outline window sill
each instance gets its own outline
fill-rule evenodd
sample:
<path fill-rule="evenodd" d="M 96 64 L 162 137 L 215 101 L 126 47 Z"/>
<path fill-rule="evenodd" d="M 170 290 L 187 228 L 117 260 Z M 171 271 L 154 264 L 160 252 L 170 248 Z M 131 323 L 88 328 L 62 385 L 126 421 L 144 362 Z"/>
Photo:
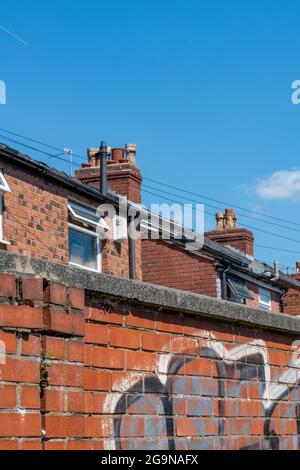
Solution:
<path fill-rule="evenodd" d="M 84 270 L 96 273 L 102 273 L 100 272 L 102 271 L 91 268 L 88 268 L 81 265 L 75 263 L 69 262 L 68 264 L 71 266 L 73 266 L 77 268 L 83 269 Z"/>
<path fill-rule="evenodd" d="M 0 239 L 0 245 L 4 245 L 9 246 L 12 244 L 10 242 L 3 240 Z"/>
<path fill-rule="evenodd" d="M 260 302 L 259 307 L 259 308 L 264 310 L 267 311 L 271 311 L 271 306 L 266 304 L 261 304 Z"/>

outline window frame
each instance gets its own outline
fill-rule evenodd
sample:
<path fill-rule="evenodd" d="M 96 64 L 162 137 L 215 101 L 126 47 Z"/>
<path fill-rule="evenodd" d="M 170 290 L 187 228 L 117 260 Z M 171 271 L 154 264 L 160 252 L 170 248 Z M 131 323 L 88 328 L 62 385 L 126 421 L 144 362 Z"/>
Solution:
<path fill-rule="evenodd" d="M 0 170 L 0 244 L 10 245 L 10 242 L 4 240 L 4 225 L 3 221 L 4 207 L 4 194 L 9 192 L 10 194 L 11 190 L 7 182 L 3 173 L 4 172 Z"/>
<path fill-rule="evenodd" d="M 3 239 L 3 220 L 3 215 L 4 201 L 2 192 L 0 190 L 0 243 Z"/>
<path fill-rule="evenodd" d="M 247 300 L 253 301 L 254 297 L 250 290 L 247 286 L 246 283 L 234 278 L 228 275 L 226 285 L 227 283 L 227 299 L 235 303 L 245 304 Z M 239 285 L 245 289 L 245 291 L 247 291 L 250 293 L 246 296 L 247 295 L 239 295 L 236 291 L 235 284 Z M 228 289 L 230 293 L 230 295 L 228 295 L 228 294 Z"/>
<path fill-rule="evenodd" d="M 11 190 L 8 184 L 2 171 L 0 169 L 0 192 L 11 192 Z M 2 184 L 1 182 L 2 179 Z"/>
<path fill-rule="evenodd" d="M 78 205 L 79 211 L 81 207 L 82 209 L 87 211 L 87 216 L 89 211 L 90 211 L 91 215 L 97 216 L 97 209 L 88 206 L 72 200 L 68 200 L 68 209 L 74 219 L 80 222 L 87 224 L 96 228 L 98 228 L 106 230 L 110 230 L 109 226 L 107 224 L 101 216 L 99 216 L 99 221 L 98 223 L 95 221 L 77 214 L 72 206 L 72 204 L 77 207 Z"/>
<path fill-rule="evenodd" d="M 263 308 L 265 310 L 271 311 L 272 309 L 272 300 L 271 291 L 259 287 L 258 291 L 259 301 L 259 307 Z M 264 302 L 266 301 L 261 300 L 261 293 L 266 294 L 269 296 L 269 302 Z"/>
<path fill-rule="evenodd" d="M 69 262 L 68 264 L 75 267 L 89 271 L 100 273 L 102 272 L 102 262 L 101 241 L 99 236 L 97 233 L 80 226 L 73 224 L 69 222 L 68 225 L 68 230 L 71 229 L 76 231 L 81 232 L 92 237 L 96 238 L 97 255 L 96 256 L 97 269 L 87 267 L 70 261 L 70 255 L 69 258 Z M 70 244 L 70 241 L 68 243 Z"/>

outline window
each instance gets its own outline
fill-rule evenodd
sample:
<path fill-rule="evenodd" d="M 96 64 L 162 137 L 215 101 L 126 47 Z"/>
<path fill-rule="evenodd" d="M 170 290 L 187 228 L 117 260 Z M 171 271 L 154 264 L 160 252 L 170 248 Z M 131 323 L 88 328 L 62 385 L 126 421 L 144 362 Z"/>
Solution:
<path fill-rule="evenodd" d="M 3 218 L 4 204 L 4 200 L 3 193 L 8 192 L 10 192 L 10 189 L 6 180 L 2 172 L 0 170 L 0 242 L 2 243 L 4 242 L 3 237 L 4 239 L 3 228 Z"/>
<path fill-rule="evenodd" d="M 99 238 L 96 233 L 71 224 L 69 224 L 69 259 L 70 263 L 88 269 L 98 271 L 101 269 L 100 264 L 100 242 Z"/>
<path fill-rule="evenodd" d="M 228 291 L 229 291 L 227 296 L 229 301 L 230 300 L 239 303 L 244 303 L 244 299 L 254 300 L 254 298 L 250 291 L 246 286 L 245 284 L 241 282 L 231 278 L 228 278 L 227 281 L 228 287 Z"/>
<path fill-rule="evenodd" d="M 3 192 L 10 192 L 10 189 L 6 180 L 5 179 L 5 178 L 2 172 L 0 170 L 0 191 Z"/>
<path fill-rule="evenodd" d="M 262 308 L 269 310 L 271 310 L 271 292 L 267 290 L 259 288 L 259 306 Z"/>
<path fill-rule="evenodd" d="M 70 219 L 69 226 L 69 263 L 87 269 L 95 271 L 101 271 L 101 241 L 99 235 L 99 230 L 109 230 L 109 228 L 105 221 L 97 214 L 97 210 L 92 207 L 85 206 L 75 202 L 69 202 L 69 215 Z"/>
<path fill-rule="evenodd" d="M 109 231 L 109 227 L 106 223 L 101 217 L 101 216 L 97 214 L 97 210 L 95 208 L 91 208 L 87 206 L 81 205 L 75 202 L 69 202 L 68 208 L 72 218 L 78 221 L 97 228 L 102 228 Z"/>

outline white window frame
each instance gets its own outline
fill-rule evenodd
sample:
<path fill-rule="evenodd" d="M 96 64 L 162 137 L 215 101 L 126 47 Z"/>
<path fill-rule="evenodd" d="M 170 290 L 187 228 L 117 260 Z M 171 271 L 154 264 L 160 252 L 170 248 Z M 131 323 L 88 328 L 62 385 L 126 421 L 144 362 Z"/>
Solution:
<path fill-rule="evenodd" d="M 2 171 L 0 171 L 0 191 L 3 192 L 11 192 L 10 188 L 6 180 Z M 1 185 L 1 181 L 2 179 L 2 183 Z"/>
<path fill-rule="evenodd" d="M 68 227 L 76 231 L 84 233 L 97 239 L 97 269 L 89 268 L 73 262 L 69 261 L 69 265 L 71 265 L 85 270 L 99 273 L 102 269 L 102 260 L 101 247 L 101 243 L 100 238 L 97 233 L 79 226 L 71 223 L 70 224 L 69 222 Z"/>
<path fill-rule="evenodd" d="M 98 223 L 93 220 L 92 220 L 87 217 L 83 217 L 77 214 L 76 213 L 73 208 L 71 204 L 76 205 L 80 208 L 81 207 L 87 211 L 97 214 L 97 210 L 93 208 L 92 209 L 85 205 L 74 201 L 70 201 L 68 205 L 68 208 L 70 212 L 74 219 L 97 228 L 100 228 L 106 230 L 110 230 L 109 226 L 107 224 L 102 217 L 99 216 L 99 221 Z"/>
<path fill-rule="evenodd" d="M 258 291 L 259 297 L 259 306 L 264 309 L 271 311 L 272 304 L 271 293 L 269 290 L 261 288 L 259 288 L 259 293 Z M 265 302 L 264 300 L 261 300 L 262 295 L 267 295 L 269 298 L 269 302 Z"/>
<path fill-rule="evenodd" d="M 11 192 L 10 188 L 6 180 L 2 171 L 0 171 L 0 244 L 10 245 L 10 243 L 4 240 L 3 220 L 4 204 L 4 197 L 3 193 L 10 192 Z"/>

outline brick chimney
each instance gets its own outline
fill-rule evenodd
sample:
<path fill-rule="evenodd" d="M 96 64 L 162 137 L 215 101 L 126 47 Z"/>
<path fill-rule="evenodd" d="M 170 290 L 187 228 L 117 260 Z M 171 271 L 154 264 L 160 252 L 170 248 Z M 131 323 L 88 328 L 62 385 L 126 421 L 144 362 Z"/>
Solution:
<path fill-rule="evenodd" d="M 300 291 L 296 289 L 289 289 L 286 296 L 285 296 L 283 300 L 284 304 L 284 313 L 286 313 L 290 315 L 300 316 Z M 300 281 L 300 261 L 296 262 L 296 271 L 295 273 L 291 275 L 295 280 Z"/>
<path fill-rule="evenodd" d="M 136 167 L 136 162 L 137 144 L 127 144 L 125 149 L 119 148 L 114 149 L 108 148 L 107 154 L 108 172 L 108 188 L 117 193 L 128 197 L 128 199 L 136 203 L 141 203 L 141 188 L 142 178 L 140 170 Z M 77 170 L 75 174 L 76 178 L 81 181 L 99 188 L 100 184 L 100 167 L 99 148 L 88 148 L 88 163 L 83 164 L 81 169 Z"/>
<path fill-rule="evenodd" d="M 224 245 L 228 245 L 236 249 L 249 256 L 253 256 L 254 252 L 254 237 L 252 232 L 247 229 L 239 228 L 237 226 L 237 217 L 234 211 L 230 207 L 223 212 L 216 212 L 216 229 L 217 230 L 205 233 L 207 237 L 216 242 L 220 243 Z"/>

